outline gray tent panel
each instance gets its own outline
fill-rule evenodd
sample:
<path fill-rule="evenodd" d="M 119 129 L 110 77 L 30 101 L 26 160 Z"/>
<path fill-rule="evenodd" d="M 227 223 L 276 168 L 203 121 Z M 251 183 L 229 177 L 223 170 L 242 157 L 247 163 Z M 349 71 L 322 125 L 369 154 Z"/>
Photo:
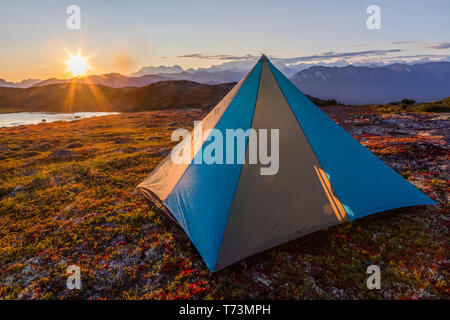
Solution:
<path fill-rule="evenodd" d="M 306 138 L 294 116 L 267 63 L 263 62 L 259 91 L 252 125 L 253 129 L 279 129 L 280 148 L 279 161 L 279 172 L 275 175 L 260 175 L 260 165 L 244 164 L 226 228 L 216 268 L 218 270 L 245 258 L 285 242 L 346 220 L 345 212 L 333 192 L 331 186 Z M 249 158 L 249 148 L 245 159 Z"/>

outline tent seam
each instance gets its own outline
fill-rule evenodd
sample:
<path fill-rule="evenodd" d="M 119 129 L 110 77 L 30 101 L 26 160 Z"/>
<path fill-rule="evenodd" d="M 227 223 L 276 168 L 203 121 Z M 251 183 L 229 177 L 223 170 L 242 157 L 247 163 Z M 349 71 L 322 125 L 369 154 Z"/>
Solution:
<path fill-rule="evenodd" d="M 238 187 L 242 172 L 243 167 L 245 163 L 241 165 L 239 175 L 237 181 L 236 187 L 235 187 L 231 204 L 230 212 L 228 213 L 227 222 L 222 236 L 222 240 L 220 248 L 218 254 L 216 262 L 214 266 L 214 270 L 215 270 L 217 263 L 218 259 L 219 259 L 223 244 L 223 239 L 225 235 L 227 228 L 231 211 L 236 195 Z M 258 99 L 260 88 L 262 69 L 263 63 L 265 62 L 261 62 L 261 68 L 258 79 L 258 90 L 256 94 L 254 105 L 254 108 L 251 121 L 250 124 L 250 129 L 251 129 L 253 125 L 254 117 L 256 110 L 256 106 Z M 247 152 L 249 143 L 247 142 L 245 150 L 245 155 Z"/>

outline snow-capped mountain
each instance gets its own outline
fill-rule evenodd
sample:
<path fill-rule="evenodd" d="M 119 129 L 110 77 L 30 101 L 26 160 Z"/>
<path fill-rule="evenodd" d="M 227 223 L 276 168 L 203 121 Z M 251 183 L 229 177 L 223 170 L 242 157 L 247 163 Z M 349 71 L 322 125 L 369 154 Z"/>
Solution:
<path fill-rule="evenodd" d="M 137 77 L 150 74 L 158 74 L 162 73 L 167 74 L 180 73 L 184 71 L 183 68 L 178 65 L 170 66 L 161 66 L 163 65 L 155 67 L 153 66 L 144 67 L 142 68 L 138 71 L 130 75 L 130 76 L 135 77 Z"/>
<path fill-rule="evenodd" d="M 292 77 L 291 81 L 305 93 L 323 99 L 332 99 L 349 104 L 362 104 L 385 103 L 396 101 L 406 98 L 414 99 L 418 101 L 424 101 L 439 100 L 450 96 L 450 62 L 436 62 L 413 64 L 396 63 L 380 67 L 373 67 L 349 65 L 344 67 L 333 67 L 315 66 L 299 72 Z"/>

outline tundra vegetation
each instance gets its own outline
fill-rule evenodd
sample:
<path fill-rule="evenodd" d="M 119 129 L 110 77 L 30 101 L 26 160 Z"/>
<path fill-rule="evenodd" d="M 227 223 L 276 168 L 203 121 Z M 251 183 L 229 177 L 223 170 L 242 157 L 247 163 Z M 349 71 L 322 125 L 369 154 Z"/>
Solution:
<path fill-rule="evenodd" d="M 403 209 L 323 230 L 267 251 L 213 274 L 209 272 L 196 250 L 179 228 L 160 214 L 135 188 L 169 152 L 175 144 L 169 138 L 175 128 L 192 128 L 193 122 L 203 118 L 207 112 L 197 109 L 187 109 L 131 113 L 66 122 L 43 123 L 36 125 L 0 128 L 0 299 L 191 299 L 231 298 L 236 299 L 407 299 L 450 298 L 448 246 L 450 219 L 448 199 L 449 191 L 449 115 L 444 113 L 423 113 L 428 108 L 437 108 L 433 103 L 413 106 L 365 107 L 332 106 L 322 108 L 365 146 L 412 183 L 438 202 L 437 206 Z M 367 263 L 379 265 L 381 272 L 381 290 L 370 290 L 366 287 Z M 66 288 L 67 267 L 74 264 L 81 268 L 82 287 L 78 291 Z"/>

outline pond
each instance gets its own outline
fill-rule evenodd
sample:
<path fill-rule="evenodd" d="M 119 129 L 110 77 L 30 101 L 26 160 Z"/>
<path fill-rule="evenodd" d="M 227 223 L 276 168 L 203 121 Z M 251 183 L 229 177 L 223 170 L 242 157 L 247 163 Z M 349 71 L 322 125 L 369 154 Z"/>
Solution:
<path fill-rule="evenodd" d="M 12 113 L 0 114 L 0 127 L 7 127 L 23 125 L 36 124 L 44 122 L 65 121 L 70 121 L 93 117 L 100 116 L 120 114 L 116 112 L 87 112 L 65 113 L 34 112 L 20 112 L 18 113 Z"/>

